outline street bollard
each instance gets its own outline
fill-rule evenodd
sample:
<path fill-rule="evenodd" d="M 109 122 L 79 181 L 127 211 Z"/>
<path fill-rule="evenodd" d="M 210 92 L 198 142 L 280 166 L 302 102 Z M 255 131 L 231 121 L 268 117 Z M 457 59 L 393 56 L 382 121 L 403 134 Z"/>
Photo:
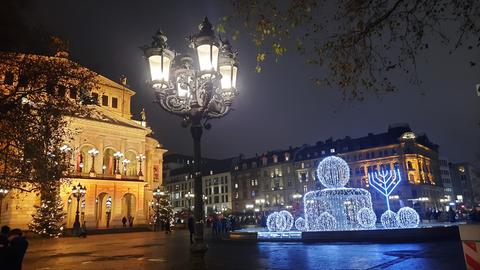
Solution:
<path fill-rule="evenodd" d="M 460 236 L 462 243 L 462 245 L 466 266 L 468 270 L 480 270 L 480 225 L 465 224 L 459 226 Z"/>

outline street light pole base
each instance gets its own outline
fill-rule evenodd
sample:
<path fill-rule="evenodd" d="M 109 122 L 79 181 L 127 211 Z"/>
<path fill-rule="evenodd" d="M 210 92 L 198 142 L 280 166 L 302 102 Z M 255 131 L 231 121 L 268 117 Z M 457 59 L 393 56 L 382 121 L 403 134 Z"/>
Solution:
<path fill-rule="evenodd" d="M 193 243 L 190 249 L 193 254 L 200 255 L 204 255 L 208 249 L 208 245 L 203 242 L 199 243 Z"/>

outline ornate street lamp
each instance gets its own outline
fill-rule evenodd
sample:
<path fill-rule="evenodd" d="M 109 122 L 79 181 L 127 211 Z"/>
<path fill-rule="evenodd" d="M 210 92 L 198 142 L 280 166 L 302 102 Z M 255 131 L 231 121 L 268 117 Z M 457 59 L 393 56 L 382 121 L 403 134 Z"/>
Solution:
<path fill-rule="evenodd" d="M 136 158 L 139 162 L 139 167 L 140 167 L 139 169 L 138 176 L 143 176 L 142 168 L 142 164 L 143 162 L 146 158 L 146 156 L 142 154 L 138 155 Z"/>
<path fill-rule="evenodd" d="M 151 45 L 142 48 L 148 61 L 150 73 L 150 85 L 155 91 L 156 102 L 165 110 L 183 118 L 182 126 L 186 127 L 190 125 L 190 129 L 194 145 L 194 190 L 195 198 L 194 202 L 195 234 L 195 243 L 192 247 L 192 251 L 204 252 L 207 248 L 203 240 L 203 226 L 204 212 L 202 190 L 201 159 L 201 139 L 203 128 L 210 129 L 209 120 L 225 116 L 231 109 L 232 103 L 237 93 L 236 83 L 237 79 L 238 65 L 235 53 L 228 42 L 220 40 L 216 37 L 211 24 L 206 17 L 199 27 L 200 32 L 190 37 L 190 47 L 194 49 L 195 59 L 187 55 L 176 54 L 168 48 L 166 36 L 159 30 L 153 38 Z"/>
<path fill-rule="evenodd" d="M 9 191 L 7 188 L 0 188 L 0 223 L 1 225 L 1 220 L 2 208 L 3 200 L 7 195 Z"/>
<path fill-rule="evenodd" d="M 191 207 L 191 201 L 195 196 L 194 194 L 189 191 L 186 195 L 185 193 L 185 197 L 187 198 L 189 205 L 189 213 L 190 213 L 192 208 Z"/>
<path fill-rule="evenodd" d="M 77 205 L 75 219 L 73 226 L 73 234 L 76 235 L 80 235 L 81 231 L 80 228 L 79 209 L 80 203 L 80 199 L 84 196 L 86 192 L 86 188 L 84 187 L 79 183 L 78 185 L 73 187 L 72 189 L 72 193 L 73 195 L 77 200 Z"/>
<path fill-rule="evenodd" d="M 95 158 L 99 153 L 99 151 L 95 148 L 93 148 L 89 150 L 88 153 L 92 158 L 92 165 L 90 171 L 90 173 L 95 173 L 94 162 L 95 164 Z"/>
<path fill-rule="evenodd" d="M 110 197 L 109 196 L 106 200 L 105 207 L 106 205 L 106 227 L 109 228 L 110 221 L 111 217 L 112 198 Z"/>
<path fill-rule="evenodd" d="M 119 168 L 120 164 L 119 163 L 120 159 L 124 156 L 124 154 L 118 151 L 113 154 L 113 155 L 115 159 L 115 174 L 120 174 L 120 170 Z"/>
<path fill-rule="evenodd" d="M 129 159 L 124 159 L 122 162 L 123 166 L 123 170 L 125 177 L 127 174 L 127 169 L 128 163 L 129 165 L 131 161 Z"/>

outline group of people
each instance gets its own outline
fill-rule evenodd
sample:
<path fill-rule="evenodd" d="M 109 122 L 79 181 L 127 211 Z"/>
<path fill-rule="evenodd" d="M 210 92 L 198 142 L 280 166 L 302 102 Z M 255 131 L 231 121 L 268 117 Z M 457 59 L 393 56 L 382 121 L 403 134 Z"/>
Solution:
<path fill-rule="evenodd" d="M 480 222 L 480 211 L 476 209 L 466 210 L 460 209 L 454 210 L 451 207 L 448 211 L 436 210 L 431 208 L 426 210 L 425 215 L 425 219 L 430 221 L 449 222 L 465 221 L 470 222 Z"/>
<path fill-rule="evenodd" d="M 211 227 L 212 232 L 212 236 L 220 237 L 235 229 L 236 223 L 236 218 L 233 216 L 228 217 L 222 216 L 214 216 L 214 217 L 207 219 L 207 227 Z"/>
<path fill-rule="evenodd" d="M 1 228 L 0 243 L 0 268 L 7 270 L 18 270 L 22 268 L 22 262 L 25 254 L 28 247 L 28 242 L 23 234 L 22 230 L 18 229 L 14 229 L 10 230 L 9 226 L 4 226 Z"/>
<path fill-rule="evenodd" d="M 133 223 L 134 217 L 130 216 L 128 218 L 124 216 L 122 219 L 123 228 L 126 228 L 126 224 L 128 219 L 129 227 L 133 227 Z"/>

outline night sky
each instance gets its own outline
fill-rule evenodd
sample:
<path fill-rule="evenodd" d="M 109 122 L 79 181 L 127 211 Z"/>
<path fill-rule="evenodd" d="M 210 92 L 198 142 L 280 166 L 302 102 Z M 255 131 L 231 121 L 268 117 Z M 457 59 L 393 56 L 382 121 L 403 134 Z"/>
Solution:
<path fill-rule="evenodd" d="M 399 89 L 397 93 L 385 94 L 380 98 L 368 95 L 366 101 L 356 102 L 343 101 L 340 92 L 330 88 L 316 88 L 311 81 L 317 70 L 304 64 L 305 59 L 292 50 L 277 64 L 265 65 L 261 74 L 254 73 L 256 50 L 245 35 L 233 44 L 240 54 L 240 66 L 238 86 L 240 94 L 234 103 L 234 111 L 222 119 L 212 121 L 212 129 L 204 132 L 203 149 L 205 156 L 216 158 L 235 156 L 241 153 L 250 156 L 270 150 L 287 148 L 330 138 L 358 137 L 385 131 L 390 123 L 408 123 L 416 133 L 426 133 L 433 142 L 439 144 L 441 154 L 453 161 L 475 161 L 480 155 L 480 99 L 475 92 L 475 84 L 480 82 L 480 68 L 470 67 L 469 60 L 480 60 L 480 51 L 458 51 L 449 56 L 447 49 L 439 45 L 431 44 L 430 49 L 419 57 L 418 71 L 423 83 L 420 87 L 408 83 L 408 78 L 401 75 L 392 79 Z M 117 81 L 123 73 L 128 76 L 130 87 L 137 92 L 133 100 L 132 112 L 137 119 L 141 108 L 145 107 L 148 122 L 153 128 L 156 138 L 171 152 L 190 154 L 192 146 L 189 130 L 180 127 L 180 119 L 165 112 L 153 102 L 153 93 L 145 84 L 148 74 L 139 46 L 150 43 L 151 37 L 158 28 L 166 32 L 170 47 L 181 52 L 189 52 L 185 37 L 196 32 L 198 25 L 206 15 L 215 23 L 218 18 L 229 14 L 229 1 L 85 1 L 37 1 L 24 13 L 32 22 L 69 41 L 71 58 L 99 73 Z"/>

